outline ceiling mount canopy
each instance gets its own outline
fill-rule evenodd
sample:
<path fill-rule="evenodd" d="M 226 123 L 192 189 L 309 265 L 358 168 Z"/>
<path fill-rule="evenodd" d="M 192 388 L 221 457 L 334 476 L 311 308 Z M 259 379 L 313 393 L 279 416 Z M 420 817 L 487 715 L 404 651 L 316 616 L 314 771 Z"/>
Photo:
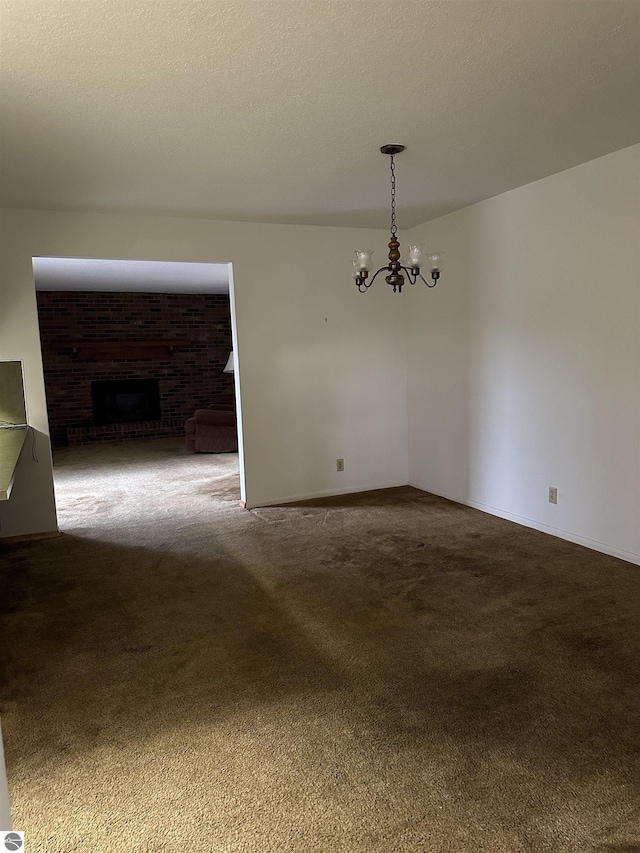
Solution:
<path fill-rule="evenodd" d="M 400 144 L 386 144 L 380 148 L 381 153 L 393 156 L 400 153 L 405 150 L 405 146 Z"/>
<path fill-rule="evenodd" d="M 410 284 L 414 285 L 420 278 L 429 288 L 435 287 L 440 277 L 442 253 L 427 253 L 427 259 L 431 282 L 424 278 L 421 272 L 422 262 L 424 251 L 421 245 L 408 245 L 410 267 L 401 264 L 400 244 L 397 238 L 395 156 L 405 150 L 405 146 L 400 144 L 385 144 L 379 150 L 390 157 L 391 187 L 391 220 L 388 264 L 378 269 L 371 279 L 367 282 L 373 250 L 355 250 L 356 259 L 353 263 L 353 277 L 360 292 L 367 291 L 381 272 L 388 271 L 385 279 L 395 292 L 400 292 L 405 282 L 404 271 Z"/>

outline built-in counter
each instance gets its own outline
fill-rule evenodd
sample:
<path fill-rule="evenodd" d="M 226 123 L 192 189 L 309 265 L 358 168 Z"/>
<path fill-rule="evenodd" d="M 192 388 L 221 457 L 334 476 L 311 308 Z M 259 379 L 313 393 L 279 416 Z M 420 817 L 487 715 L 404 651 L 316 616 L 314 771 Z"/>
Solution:
<path fill-rule="evenodd" d="M 22 366 L 20 361 L 0 362 L 0 500 L 9 500 L 17 464 L 26 440 L 28 429 L 26 414 Z"/>
<path fill-rule="evenodd" d="M 0 501 L 9 499 L 14 478 L 15 470 L 26 439 L 28 429 L 27 425 L 14 428 L 0 428 Z"/>

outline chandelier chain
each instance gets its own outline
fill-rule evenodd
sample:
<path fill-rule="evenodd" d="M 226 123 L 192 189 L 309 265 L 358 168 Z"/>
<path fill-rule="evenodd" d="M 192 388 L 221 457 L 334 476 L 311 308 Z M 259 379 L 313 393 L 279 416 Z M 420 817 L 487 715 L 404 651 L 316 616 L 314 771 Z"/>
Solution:
<path fill-rule="evenodd" d="M 390 157 L 391 185 L 391 236 L 395 239 L 397 231 L 396 220 L 396 187 L 395 166 L 394 157 L 392 154 Z"/>

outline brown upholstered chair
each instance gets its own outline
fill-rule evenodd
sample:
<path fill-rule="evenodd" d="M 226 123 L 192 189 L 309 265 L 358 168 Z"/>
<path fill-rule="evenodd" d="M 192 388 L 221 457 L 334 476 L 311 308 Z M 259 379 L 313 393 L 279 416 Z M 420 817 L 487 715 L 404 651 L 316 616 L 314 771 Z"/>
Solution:
<path fill-rule="evenodd" d="M 194 416 L 188 419 L 185 424 L 186 442 L 187 449 L 196 452 L 207 452 L 212 453 L 235 452 L 238 448 L 235 412 L 217 410 L 213 408 L 196 410 Z"/>

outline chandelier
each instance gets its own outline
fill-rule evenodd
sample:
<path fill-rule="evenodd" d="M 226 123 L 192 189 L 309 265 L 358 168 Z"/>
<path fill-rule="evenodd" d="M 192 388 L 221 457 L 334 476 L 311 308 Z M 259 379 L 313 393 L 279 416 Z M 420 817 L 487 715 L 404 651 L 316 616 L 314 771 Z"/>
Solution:
<path fill-rule="evenodd" d="M 400 245 L 397 237 L 396 214 L 396 196 L 395 155 L 403 151 L 406 146 L 398 144 L 382 145 L 380 152 L 390 156 L 391 188 L 391 221 L 388 264 L 378 269 L 369 281 L 367 281 L 371 265 L 372 250 L 355 250 L 356 259 L 353 263 L 353 277 L 360 292 L 366 292 L 381 272 L 388 271 L 385 280 L 393 289 L 393 293 L 400 292 L 405 282 L 404 271 L 410 284 L 414 285 L 420 278 L 429 288 L 435 287 L 440 277 L 442 253 L 427 253 L 428 268 L 430 272 L 431 282 L 424 278 L 421 272 L 424 251 L 421 245 L 408 245 L 409 266 L 401 265 Z"/>

